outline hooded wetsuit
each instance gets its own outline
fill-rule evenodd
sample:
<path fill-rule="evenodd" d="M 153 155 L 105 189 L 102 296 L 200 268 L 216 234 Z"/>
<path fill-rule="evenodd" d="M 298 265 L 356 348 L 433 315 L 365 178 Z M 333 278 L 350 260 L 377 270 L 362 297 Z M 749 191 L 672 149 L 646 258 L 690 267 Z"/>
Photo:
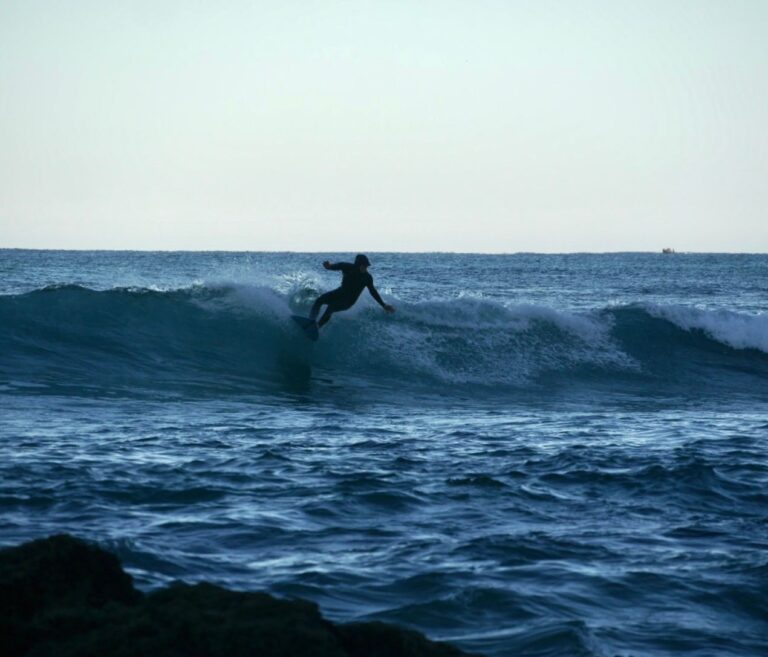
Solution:
<path fill-rule="evenodd" d="M 320 296 L 315 302 L 310 313 L 310 320 L 316 318 L 322 305 L 328 305 L 319 322 L 319 326 L 324 325 L 334 312 L 345 310 L 349 308 L 356 302 L 363 290 L 367 287 L 371 295 L 382 307 L 386 306 L 374 286 L 372 277 L 369 273 L 361 271 L 360 266 L 350 263 L 344 262 L 330 265 L 329 269 L 342 272 L 343 276 L 341 286 Z"/>

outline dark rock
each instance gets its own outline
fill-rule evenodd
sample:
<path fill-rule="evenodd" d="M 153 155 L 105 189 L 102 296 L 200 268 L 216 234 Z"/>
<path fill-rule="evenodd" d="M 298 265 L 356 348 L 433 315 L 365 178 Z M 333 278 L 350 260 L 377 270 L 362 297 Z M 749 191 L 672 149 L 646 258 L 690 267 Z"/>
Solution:
<path fill-rule="evenodd" d="M 350 623 L 339 627 L 342 643 L 348 655 L 358 657 L 388 657 L 394 655 L 405 657 L 459 657 L 467 654 L 448 644 L 430 641 L 418 632 L 407 630 L 381 622 L 369 622 L 365 623 Z"/>
<path fill-rule="evenodd" d="M 139 600 L 141 596 L 133 587 L 132 578 L 122 570 L 119 560 L 112 554 L 67 535 L 58 535 L 30 542 L 17 547 L 0 551 L 0 614 L 26 618 L 51 605 L 70 607 L 81 606 L 100 607 L 109 602 L 131 603 Z"/>
<path fill-rule="evenodd" d="M 335 625 L 323 619 L 315 604 L 300 600 L 281 600 L 264 593 L 236 592 L 205 583 L 192 586 L 179 583 L 146 595 L 138 592 L 114 555 L 70 536 L 59 535 L 0 551 L 0 657 L 401 657 L 459 657 L 466 654 L 447 644 L 431 642 L 418 633 L 379 622 Z"/>

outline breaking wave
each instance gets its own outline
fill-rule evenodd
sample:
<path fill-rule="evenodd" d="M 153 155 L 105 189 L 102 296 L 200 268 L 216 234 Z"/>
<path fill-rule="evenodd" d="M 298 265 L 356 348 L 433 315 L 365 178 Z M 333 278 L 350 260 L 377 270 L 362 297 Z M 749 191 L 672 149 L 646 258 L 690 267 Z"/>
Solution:
<path fill-rule="evenodd" d="M 489 391 L 534 390 L 543 386 L 594 383 L 645 385 L 652 392 L 665 385 L 743 389 L 752 379 L 768 379 L 768 316 L 680 306 L 625 305 L 571 313 L 542 306 L 510 305 L 468 298 L 397 305 L 399 311 L 392 317 L 365 303 L 333 318 L 317 344 L 308 342 L 290 319 L 290 313 L 305 313 L 316 291 L 300 285 L 286 292 L 267 287 L 225 284 L 160 291 L 141 288 L 121 288 L 99 291 L 75 285 L 51 286 L 25 294 L 0 296 L 0 374 L 4 386 L 68 388 L 198 390 L 218 393 L 229 390 L 258 391 L 260 384 L 278 386 L 308 384 L 319 374 L 397 390 L 421 389 L 449 395 L 458 390 Z"/>

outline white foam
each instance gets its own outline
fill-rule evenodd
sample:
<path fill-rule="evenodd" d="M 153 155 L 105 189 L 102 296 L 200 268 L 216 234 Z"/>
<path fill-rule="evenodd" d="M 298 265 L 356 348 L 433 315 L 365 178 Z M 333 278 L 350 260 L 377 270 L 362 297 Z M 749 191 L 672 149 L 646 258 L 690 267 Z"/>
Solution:
<path fill-rule="evenodd" d="M 710 310 L 692 307 L 676 306 L 645 305 L 645 309 L 654 317 L 665 319 L 685 330 L 700 330 L 713 339 L 737 349 L 755 349 L 768 353 L 768 314 L 749 314 L 726 310 Z"/>
<path fill-rule="evenodd" d="M 289 305 L 284 295 L 268 286 L 229 282 L 214 286 L 208 284 L 205 289 L 218 292 L 216 295 L 200 299 L 195 299 L 195 303 L 199 306 L 210 311 L 229 312 L 236 314 L 241 314 L 268 316 L 277 319 L 286 319 L 290 313 Z"/>
<path fill-rule="evenodd" d="M 584 365 L 624 369 L 636 369 L 636 363 L 620 349 L 611 336 L 611 317 L 604 314 L 574 314 L 537 306 L 523 305 L 508 307 L 492 301 L 463 297 L 449 301 L 433 301 L 417 303 L 393 302 L 397 309 L 396 316 L 386 318 L 377 307 L 363 303 L 354 323 L 346 323 L 347 316 L 336 318 L 325 334 L 324 345 L 332 349 L 336 365 L 364 362 L 407 377 L 424 375 L 445 382 L 493 385 L 498 384 L 523 384 L 542 372 L 567 369 Z"/>

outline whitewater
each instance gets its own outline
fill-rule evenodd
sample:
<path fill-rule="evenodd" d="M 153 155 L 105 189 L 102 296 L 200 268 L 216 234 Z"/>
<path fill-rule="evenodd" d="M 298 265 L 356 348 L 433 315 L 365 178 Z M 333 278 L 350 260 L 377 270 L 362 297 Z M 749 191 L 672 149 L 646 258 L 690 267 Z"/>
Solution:
<path fill-rule="evenodd" d="M 307 341 L 289 317 L 307 312 L 317 294 L 339 285 L 339 274 L 322 270 L 322 260 L 352 260 L 355 254 L 0 251 L 0 544 L 6 545 L 65 531 L 115 550 L 140 587 L 150 589 L 178 578 L 310 599 L 332 620 L 378 619 L 397 623 L 483 655 L 760 655 L 768 652 L 768 459 L 768 256 L 744 254 L 369 254 L 376 287 L 397 312 L 387 316 L 365 292 L 354 309 L 335 315 L 317 343 Z"/>

